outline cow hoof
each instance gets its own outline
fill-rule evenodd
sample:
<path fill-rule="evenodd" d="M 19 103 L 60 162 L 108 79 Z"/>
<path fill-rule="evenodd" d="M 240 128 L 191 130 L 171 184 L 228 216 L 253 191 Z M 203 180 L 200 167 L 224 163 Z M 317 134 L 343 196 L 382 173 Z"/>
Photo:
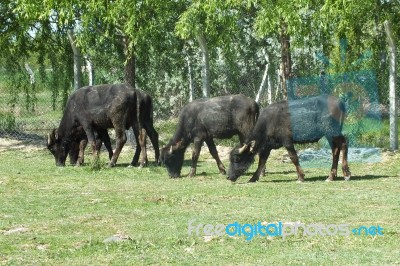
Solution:
<path fill-rule="evenodd" d="M 351 175 L 347 176 L 344 176 L 344 180 L 346 181 L 350 181 Z"/>
<path fill-rule="evenodd" d="M 298 183 L 304 183 L 304 179 L 300 180 L 299 179 L 295 182 Z"/>
<path fill-rule="evenodd" d="M 332 182 L 334 180 L 328 177 L 325 181 L 326 182 Z"/>
<path fill-rule="evenodd" d="M 112 163 L 110 162 L 107 167 L 110 168 L 114 167 L 115 165 L 115 163 Z"/>
<path fill-rule="evenodd" d="M 225 175 L 226 175 L 226 171 L 224 170 L 220 170 L 220 174 Z"/>
<path fill-rule="evenodd" d="M 258 181 L 257 179 L 253 179 L 255 180 L 251 179 L 247 182 L 250 183 L 254 183 Z"/>
<path fill-rule="evenodd" d="M 126 167 L 128 168 L 133 168 L 135 166 L 131 164 Z"/>

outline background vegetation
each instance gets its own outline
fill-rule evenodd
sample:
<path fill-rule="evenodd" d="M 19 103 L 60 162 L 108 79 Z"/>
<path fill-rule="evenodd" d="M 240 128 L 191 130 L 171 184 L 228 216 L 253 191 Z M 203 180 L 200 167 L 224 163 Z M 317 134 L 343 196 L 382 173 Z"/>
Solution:
<path fill-rule="evenodd" d="M 123 82 L 128 82 L 150 93 L 155 101 L 155 118 L 159 121 L 176 117 L 182 106 L 192 99 L 207 96 L 242 93 L 255 99 L 260 90 L 259 99 L 262 106 L 287 97 L 286 84 L 288 80 L 305 77 L 320 83 L 321 73 L 329 75 L 367 71 L 374 73 L 377 84 L 370 84 L 378 93 L 379 102 L 386 104 L 388 100 L 388 61 L 387 44 L 383 23 L 386 19 L 392 24 L 394 36 L 399 39 L 400 33 L 400 5 L 398 0 L 386 1 L 371 0 L 354 3 L 339 1 L 315 1 L 295 0 L 289 5 L 284 1 L 183 1 L 87 1 L 64 1 L 6 0 L 0 3 L 0 11 L 3 15 L 0 21 L 0 130 L 5 131 L 30 132 L 34 130 L 40 135 L 57 125 L 67 98 L 77 85 Z M 35 75 L 33 84 L 27 70 L 27 65 Z"/>

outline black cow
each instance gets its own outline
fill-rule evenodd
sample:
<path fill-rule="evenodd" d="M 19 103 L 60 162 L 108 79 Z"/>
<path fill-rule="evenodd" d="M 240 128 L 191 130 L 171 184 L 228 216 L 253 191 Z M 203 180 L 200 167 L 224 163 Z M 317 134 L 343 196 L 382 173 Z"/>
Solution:
<path fill-rule="evenodd" d="M 136 89 L 135 90 L 138 96 L 138 127 L 137 131 L 143 134 L 134 134 L 137 146 L 131 165 L 137 165 L 141 151 L 144 158 L 141 160 L 147 163 L 147 153 L 146 149 L 141 150 L 141 146 L 146 147 L 146 138 L 147 134 L 148 134 L 152 144 L 155 151 L 155 160 L 159 165 L 159 153 L 158 134 L 154 127 L 153 120 L 153 109 L 152 98 L 146 93 L 140 90 Z M 72 143 L 70 152 L 69 153 L 70 158 L 83 159 L 84 154 L 84 150 L 86 146 L 87 140 L 85 133 L 82 128 L 83 135 L 80 135 L 80 139 Z M 109 137 L 107 131 L 102 134 L 98 134 L 100 140 L 96 140 L 96 150 L 99 151 L 103 140 L 106 147 L 109 153 L 110 160 L 113 154 Z"/>
<path fill-rule="evenodd" d="M 70 160 L 70 164 L 74 165 L 79 166 L 84 163 L 84 151 L 87 145 L 88 141 L 86 134 L 81 126 L 77 128 L 74 138 L 70 143 L 70 149 L 68 153 Z M 104 130 L 97 134 L 95 139 L 96 145 L 96 151 L 99 152 L 101 148 L 103 141 L 109 154 L 109 159 L 111 160 L 113 152 L 110 139 L 107 130 Z M 56 131 L 54 128 L 52 133 L 48 135 L 48 146 L 51 152 L 54 154 L 54 149 L 55 140 L 54 138 Z"/>
<path fill-rule="evenodd" d="M 184 153 L 189 144 L 193 142 L 194 146 L 192 157 L 192 164 L 189 176 L 194 176 L 196 173 L 196 167 L 202 145 L 205 140 L 211 154 L 216 161 L 220 173 L 226 174 L 225 168 L 218 155 L 213 138 L 230 138 L 235 135 L 238 135 L 241 143 L 242 143 L 255 124 L 259 113 L 259 108 L 257 103 L 253 100 L 242 95 L 234 95 L 232 96 L 224 96 L 207 99 L 202 99 L 196 100 L 186 105 L 181 111 L 177 129 L 174 135 L 167 145 L 161 150 L 161 160 L 166 166 L 170 177 L 176 177 L 180 176 L 184 158 Z"/>
<path fill-rule="evenodd" d="M 116 148 L 108 166 L 114 166 L 126 141 L 125 130 L 131 127 L 136 135 L 142 134 L 141 129 L 139 132 L 138 119 L 138 93 L 129 84 L 116 84 L 112 85 L 101 85 L 84 87 L 76 91 L 70 96 L 58 129 L 50 134 L 49 139 L 54 139 L 54 145 L 48 147 L 54 154 L 56 161 L 56 165 L 63 166 L 68 153 L 71 147 L 71 142 L 76 141 L 80 125 L 84 130 L 92 148 L 94 156 L 98 157 L 98 152 L 96 149 L 95 137 L 94 133 L 97 132 L 100 136 L 109 128 L 114 128 L 116 137 Z M 141 164 L 144 164 L 145 156 L 142 156 Z M 143 146 L 141 150 L 145 150 Z"/>
<path fill-rule="evenodd" d="M 246 140 L 244 145 L 237 146 L 231 151 L 230 158 L 230 166 L 228 172 L 228 179 L 235 181 L 247 170 L 254 160 L 255 155 L 259 154 L 259 162 L 258 167 L 249 182 L 253 182 L 258 181 L 260 175 L 264 168 L 269 155 L 272 149 L 277 149 L 281 147 L 286 148 L 293 163 L 296 167 L 298 179 L 300 182 L 304 181 L 304 173 L 300 166 L 297 154 L 294 147 L 294 143 L 309 143 L 316 142 L 321 138 L 325 136 L 329 142 L 332 150 L 333 158 L 332 166 L 327 181 L 331 181 L 336 177 L 339 155 L 341 150 L 343 155 L 342 166 L 343 173 L 345 180 L 349 180 L 351 175 L 348 165 L 347 158 L 348 147 L 346 138 L 342 134 L 342 128 L 345 116 L 345 108 L 343 102 L 331 96 L 322 95 L 320 96 L 290 101 L 284 101 L 270 105 L 266 108 L 262 110 L 259 118 L 254 128 Z"/>

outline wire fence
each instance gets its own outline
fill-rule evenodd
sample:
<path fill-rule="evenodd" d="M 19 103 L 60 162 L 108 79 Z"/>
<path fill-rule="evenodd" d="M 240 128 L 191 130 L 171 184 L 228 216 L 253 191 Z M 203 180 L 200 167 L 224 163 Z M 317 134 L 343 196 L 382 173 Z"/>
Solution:
<path fill-rule="evenodd" d="M 28 74 L 23 76 L 23 82 L 7 81 L 8 76 L 0 71 L 0 112 L 0 137 L 28 141 L 46 142 L 47 134 L 54 128 L 58 127 L 63 113 L 63 108 L 69 95 L 73 92 L 72 86 L 66 85 L 66 89 L 62 89 L 55 92 L 51 85 L 43 83 L 38 80 L 34 83 L 30 82 Z M 153 112 L 155 123 L 155 128 L 159 132 L 161 145 L 165 143 L 173 134 L 179 113 L 183 106 L 189 102 L 189 88 L 188 84 L 174 84 L 173 80 L 162 84 L 165 85 L 150 89 L 137 86 L 141 89 L 149 93 L 153 99 Z M 254 99 L 259 91 L 256 82 L 252 80 L 258 74 L 254 73 L 246 77 L 242 76 L 240 79 L 240 85 L 235 88 L 225 88 L 219 89 L 211 88 L 211 97 L 216 96 L 234 94 L 240 93 Z M 201 82 L 199 78 L 194 85 L 195 91 L 194 99 L 201 98 Z M 134 145 L 136 145 L 131 131 L 127 131 L 128 135 L 128 140 Z M 263 103 L 267 102 L 266 93 L 265 89 L 260 98 Z M 117 79 L 117 83 L 123 80 Z M 111 129 L 111 136 L 114 134 Z M 37 74 L 38 70 L 33 72 Z"/>
<path fill-rule="evenodd" d="M 288 81 L 287 94 L 289 100 L 321 94 L 330 94 L 338 97 L 345 101 L 349 115 L 347 122 L 347 130 L 353 145 L 359 142 L 361 137 L 362 143 L 368 143 L 374 135 L 376 139 L 372 145 L 383 147 L 387 144 L 387 137 L 383 133 L 377 138 L 377 133 L 381 128 L 381 117 L 387 115 L 387 108 L 380 103 L 376 79 L 374 71 L 359 71 L 329 75 L 323 74 L 315 76 L 293 78 Z M 47 135 L 53 128 L 58 127 L 67 98 L 73 91 L 71 87 L 67 85 L 63 88 L 56 91 L 44 81 L 31 82 L 28 75 L 23 76 L 24 82 L 17 83 L 4 81 L 8 76 L 1 72 L 0 89 L 0 137 L 5 137 L 29 141 L 40 141 L 44 143 Z M 153 97 L 155 126 L 160 135 L 160 145 L 164 145 L 173 134 L 179 113 L 183 106 L 189 102 L 190 87 L 188 82 L 180 82 L 172 78 L 166 77 L 165 81 L 159 84 L 141 87 L 139 82 L 139 87 L 149 93 Z M 259 103 L 261 107 L 267 106 L 268 102 L 280 100 L 283 96 L 279 79 L 275 75 L 271 75 L 271 80 L 267 84 L 262 84 L 263 69 L 258 69 L 235 78 L 238 86 L 229 87 L 216 85 L 224 83 L 224 77 L 219 77 L 215 79 L 210 92 L 211 96 L 234 94 L 240 93 L 254 99 L 259 95 Z M 201 97 L 201 78 L 197 77 L 194 83 L 195 98 Z M 135 146 L 133 135 L 128 131 L 128 140 Z M 121 79 L 115 79 L 118 83 Z M 260 91 L 260 83 L 263 87 Z"/>

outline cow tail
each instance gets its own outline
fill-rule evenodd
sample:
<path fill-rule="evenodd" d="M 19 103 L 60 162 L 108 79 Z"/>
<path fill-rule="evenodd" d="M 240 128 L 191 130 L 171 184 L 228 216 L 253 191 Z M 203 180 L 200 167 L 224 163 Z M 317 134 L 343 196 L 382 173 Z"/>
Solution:
<path fill-rule="evenodd" d="M 257 122 L 259 116 L 260 110 L 259 104 L 256 102 L 255 103 L 255 111 L 254 124 L 255 126 L 256 120 Z"/>
<path fill-rule="evenodd" d="M 340 130 L 344 129 L 343 128 L 344 121 L 346 116 L 346 107 L 343 101 L 341 100 L 339 100 L 339 104 L 340 116 Z"/>
<path fill-rule="evenodd" d="M 148 103 L 149 108 L 148 106 L 149 109 L 148 112 L 150 114 L 149 117 L 151 124 L 153 124 L 153 102 L 152 97 L 149 96 L 148 99 L 149 103 L 148 101 L 149 105 Z"/>

